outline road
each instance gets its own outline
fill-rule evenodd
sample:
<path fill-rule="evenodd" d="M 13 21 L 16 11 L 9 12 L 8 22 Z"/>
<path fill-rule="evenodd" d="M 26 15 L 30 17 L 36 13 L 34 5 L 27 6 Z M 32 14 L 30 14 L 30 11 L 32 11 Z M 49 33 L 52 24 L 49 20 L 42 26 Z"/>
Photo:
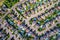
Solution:
<path fill-rule="evenodd" d="M 25 19 L 27 24 L 30 25 L 29 22 L 30 19 L 39 15 L 41 15 L 41 13 L 44 13 L 46 9 L 48 9 L 52 8 L 55 4 L 59 2 L 59 1 L 55 3 L 45 9 L 43 9 L 43 10 L 38 12 L 38 13 L 32 15 L 26 19 Z"/>
<path fill-rule="evenodd" d="M 54 25 L 55 27 L 58 22 L 59 24 L 60 22 L 59 18 L 58 20 L 57 18 L 58 21 L 56 24 L 53 20 L 52 26 L 51 24 L 51 27 L 48 28 L 47 24 L 48 26 L 48 22 L 46 25 L 46 29 L 43 31 L 39 32 L 37 31 L 38 34 L 41 34 L 51 29 L 52 28 L 54 28 Z M 60 17 L 60 16 L 59 15 L 59 17 Z"/>
<path fill-rule="evenodd" d="M 41 15 L 42 12 L 43 14 L 45 10 L 48 9 L 52 8 L 54 4 L 50 5 L 52 6 L 45 8 L 47 9 L 44 9 L 41 11 L 35 14 L 33 15 L 35 16 L 31 15 L 31 17 L 27 17 L 29 18 L 23 20 L 27 21 L 25 23 L 29 25 L 31 29 L 35 30 L 37 29 L 32 26 L 35 24 L 31 25 L 30 26 L 29 21 L 30 19 L 39 15 Z M 57 1 L 55 4 L 58 3 Z M 48 15 L 48 14 L 47 13 L 47 15 Z"/>
<path fill-rule="evenodd" d="M 6 14 L 2 17 L 0 19 L 1 20 L 0 23 L 1 23 L 4 17 L 9 13 L 10 13 L 10 10 L 13 9 L 19 4 L 23 3 L 28 0 L 21 0 L 21 1 L 17 3 L 13 6 L 12 7 L 11 9 L 8 9 L 8 13 L 7 11 Z M 20 39 L 16 38 L 17 37 L 10 32 L 12 31 L 8 31 L 10 30 L 6 27 L 4 27 L 5 25 L 0 26 L 4 28 L 2 29 L 6 29 L 7 32 L 9 32 L 10 36 L 11 37 L 7 40 L 11 40 L 9 39 L 14 36 L 15 40 L 19 40 Z"/>
<path fill-rule="evenodd" d="M 48 35 L 41 38 L 41 40 L 43 40 L 52 36 L 56 35 L 58 32 L 59 31 L 55 30 L 54 31 L 49 33 Z"/>
<path fill-rule="evenodd" d="M 11 12 L 9 11 L 15 8 L 18 4 L 24 3 L 24 2 L 28 0 L 23 0 L 17 3 L 13 6 L 12 7 L 11 9 L 8 9 L 8 13 L 7 11 L 6 14 L 2 17 L 0 19 L 1 20 L 9 13 Z M 0 23 L 1 23 L 1 22 L 0 21 Z"/>
<path fill-rule="evenodd" d="M 4 25 L 6 25 L 6 21 L 4 21 L 3 25 L 1 27 L 4 29 L 6 29 L 6 32 L 9 33 L 10 37 L 7 39 L 10 40 L 14 35 L 15 40 L 19 40 L 18 37 L 17 39 L 15 34 L 13 35 L 11 31 L 9 30 L 11 29 L 6 28 L 8 27 Z M 1 22 L 1 24 L 2 24 L 2 23 Z M 10 27 L 10 26 L 9 25 L 9 27 Z"/>
<path fill-rule="evenodd" d="M 47 9 L 51 9 L 49 8 L 53 7 L 54 4 L 52 5 L 51 6 L 46 8 L 46 9 L 42 9 L 44 10 L 38 12 L 38 13 L 30 15 L 32 16 L 27 18 L 28 19 L 23 19 L 26 20 L 26 22 L 29 26 L 30 25 L 29 22 L 30 19 L 39 15 L 41 15 L 41 13 L 45 13 L 43 12 Z M 22 3 L 23 1 L 21 1 L 17 3 L 12 7 L 12 8 L 7 11 L 9 12 L 6 12 L 6 13 L 2 18 L 1 16 L 1 20 L 9 13 L 10 13 L 10 10 L 13 9 L 15 10 L 15 8 L 17 5 Z M 51 28 L 52 28 L 56 25 L 54 24 L 49 28 L 46 26 L 47 29 L 41 32 L 39 32 L 37 31 L 38 34 L 42 34 L 43 33 Z M 10 36 L 10 38 L 13 36 L 11 32 L 12 31 L 8 31 L 10 30 L 6 28 L 6 31 L 9 32 Z M 13 37 L 17 40 L 19 39 L 16 39 L 16 36 Z M 2 26 L 4 28 L 5 28 L 3 24 Z M 24 2 L 26 1 L 24 0 Z M 33 27 L 32 25 L 31 27 Z M 58 3 L 58 2 L 57 1 L 57 3 Z M 56 4 L 56 3 L 55 2 L 55 4 Z M 34 16 L 33 17 L 33 15 L 34 15 Z M 0 21 L 0 23 L 1 23 L 1 22 Z M 10 40 L 10 39 L 9 38 L 9 40 Z"/>

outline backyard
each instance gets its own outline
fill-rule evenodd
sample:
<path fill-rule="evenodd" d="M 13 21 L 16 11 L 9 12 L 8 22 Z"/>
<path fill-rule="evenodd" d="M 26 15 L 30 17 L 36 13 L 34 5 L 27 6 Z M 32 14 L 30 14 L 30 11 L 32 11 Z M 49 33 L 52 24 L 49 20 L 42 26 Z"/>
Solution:
<path fill-rule="evenodd" d="M 10 8 L 15 4 L 20 1 L 18 0 L 5 0 L 4 3 L 8 8 Z"/>

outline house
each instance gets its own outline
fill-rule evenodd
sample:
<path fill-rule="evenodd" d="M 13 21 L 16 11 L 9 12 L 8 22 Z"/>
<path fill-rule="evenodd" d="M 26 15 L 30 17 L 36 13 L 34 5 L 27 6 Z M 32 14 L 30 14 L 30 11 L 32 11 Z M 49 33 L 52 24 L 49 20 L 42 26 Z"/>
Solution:
<path fill-rule="evenodd" d="M 60 40 L 60 36 L 59 33 L 56 39 L 59 40 Z"/>
<path fill-rule="evenodd" d="M 35 23 L 40 26 L 40 22 Z"/>
<path fill-rule="evenodd" d="M 7 11 L 7 7 L 4 5 L 2 5 L 2 9 L 5 13 Z"/>
<path fill-rule="evenodd" d="M 11 39 L 11 40 L 15 40 L 13 36 Z"/>
<path fill-rule="evenodd" d="M 49 38 L 45 38 L 45 40 L 49 40 Z"/>
<path fill-rule="evenodd" d="M 34 17 L 33 20 L 36 21 L 37 19 L 38 18 Z"/>

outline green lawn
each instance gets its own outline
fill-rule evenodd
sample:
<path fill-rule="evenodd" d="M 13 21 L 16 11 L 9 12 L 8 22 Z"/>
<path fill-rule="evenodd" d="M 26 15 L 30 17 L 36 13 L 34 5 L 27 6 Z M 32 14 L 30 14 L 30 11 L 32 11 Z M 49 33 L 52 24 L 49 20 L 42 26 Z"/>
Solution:
<path fill-rule="evenodd" d="M 60 29 L 60 24 L 58 24 L 57 25 Z"/>
<path fill-rule="evenodd" d="M 52 14 L 46 17 L 45 18 L 45 19 L 35 21 L 38 22 L 36 21 L 40 22 L 40 25 L 43 25 L 44 23 L 49 21 L 57 16 L 60 11 L 59 10 L 55 10 Z M 33 20 L 30 20 L 30 24 L 32 24 Z M 32 17 L 32 19 L 33 19 L 33 18 Z"/>
<path fill-rule="evenodd" d="M 20 1 L 18 0 L 5 0 L 4 3 L 8 8 L 10 8 L 15 4 Z"/>
<path fill-rule="evenodd" d="M 44 28 L 41 27 L 41 25 L 38 29 L 39 33 L 40 32 L 44 30 L 46 29 Z"/>
<path fill-rule="evenodd" d="M 0 6 L 2 6 L 2 5 L 5 0 L 0 0 Z"/>
<path fill-rule="evenodd" d="M 54 40 L 56 39 L 52 37 L 54 36 L 50 37 L 50 40 Z"/>

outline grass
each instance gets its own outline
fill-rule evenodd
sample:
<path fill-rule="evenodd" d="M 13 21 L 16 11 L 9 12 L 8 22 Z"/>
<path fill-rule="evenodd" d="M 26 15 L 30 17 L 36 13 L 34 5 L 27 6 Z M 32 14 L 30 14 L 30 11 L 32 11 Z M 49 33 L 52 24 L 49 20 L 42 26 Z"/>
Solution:
<path fill-rule="evenodd" d="M 60 29 L 60 24 L 58 24 L 57 25 Z"/>
<path fill-rule="evenodd" d="M 0 13 L 0 18 L 4 16 L 4 13 Z"/>
<path fill-rule="evenodd" d="M 54 35 L 49 38 L 51 40 L 56 40 L 56 35 Z"/>
<path fill-rule="evenodd" d="M 48 16 L 44 19 L 40 20 L 38 20 L 40 23 L 42 25 L 47 22 L 48 22 L 57 16 L 59 14 L 56 14 L 60 11 L 55 10 L 52 14 Z M 30 24 L 32 24 L 33 20 L 30 20 Z M 57 22 L 56 20 L 55 22 Z M 46 22 L 46 20 L 47 20 L 47 21 Z"/>
<path fill-rule="evenodd" d="M 32 25 L 32 21 L 29 21 L 31 25 Z"/>
<path fill-rule="evenodd" d="M 8 8 L 10 8 L 15 4 L 20 1 L 18 0 L 5 0 L 4 3 Z"/>
<path fill-rule="evenodd" d="M 42 27 L 38 28 L 38 32 L 39 30 L 40 32 L 44 30 L 46 28 L 40 28 Z"/>
<path fill-rule="evenodd" d="M 0 0 L 0 6 L 2 6 L 2 5 L 5 0 Z"/>
<path fill-rule="evenodd" d="M 24 13 L 20 12 L 17 8 L 15 8 L 18 13 L 23 17 L 26 18 L 23 14 Z"/>

